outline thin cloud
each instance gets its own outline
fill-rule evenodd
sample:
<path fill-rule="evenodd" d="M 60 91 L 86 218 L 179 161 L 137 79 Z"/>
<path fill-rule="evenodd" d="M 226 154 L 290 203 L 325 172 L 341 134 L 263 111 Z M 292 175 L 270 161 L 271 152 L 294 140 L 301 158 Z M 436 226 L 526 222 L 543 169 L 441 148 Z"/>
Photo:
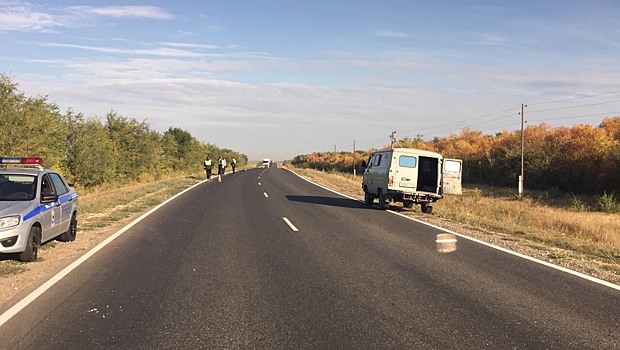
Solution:
<path fill-rule="evenodd" d="M 375 36 L 379 37 L 390 38 L 407 38 L 408 36 L 406 33 L 393 31 L 383 30 L 375 33 Z"/>
<path fill-rule="evenodd" d="M 499 35 L 492 33 L 479 33 L 474 40 L 467 41 L 469 44 L 489 46 L 509 46 L 509 40 Z"/>
<path fill-rule="evenodd" d="M 0 30 L 7 31 L 45 31 L 61 25 L 52 15 L 38 11 L 31 6 L 25 5 L 20 6 L 8 7 L 0 8 Z"/>
<path fill-rule="evenodd" d="M 49 42 L 45 43 L 40 43 L 39 46 L 50 47 L 71 48 L 104 53 L 127 54 L 137 54 L 149 56 L 168 57 L 205 57 L 205 55 L 185 50 L 171 48 L 141 49 L 133 49 L 131 50 L 115 48 L 93 46 L 69 44 Z"/>
<path fill-rule="evenodd" d="M 93 14 L 101 16 L 106 16 L 116 18 L 136 18 L 159 19 L 165 20 L 174 18 L 173 14 L 168 13 L 160 8 L 152 6 L 116 6 L 102 7 L 80 6 L 75 6 L 70 8 L 78 12 L 89 14 Z"/>
<path fill-rule="evenodd" d="M 15 2 L 4 6 L 0 5 L 0 31 L 50 32 L 59 27 L 78 27 L 85 26 L 89 21 L 85 19 L 93 16 L 100 17 L 108 17 L 126 19 L 131 19 L 140 18 L 158 20 L 168 20 L 174 18 L 174 16 L 160 8 L 152 6 L 114 6 L 104 7 L 82 6 L 75 6 L 64 8 L 43 8 L 31 4 Z"/>
<path fill-rule="evenodd" d="M 169 47 L 181 48 L 192 49 L 203 49 L 212 50 L 220 48 L 216 45 L 200 44 L 189 43 L 169 42 L 161 42 L 161 45 Z"/>

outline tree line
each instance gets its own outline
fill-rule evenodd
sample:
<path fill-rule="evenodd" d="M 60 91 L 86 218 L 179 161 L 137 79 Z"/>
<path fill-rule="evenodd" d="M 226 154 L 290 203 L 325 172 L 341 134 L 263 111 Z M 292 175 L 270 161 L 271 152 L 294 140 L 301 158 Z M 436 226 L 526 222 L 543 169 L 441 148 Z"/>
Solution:
<path fill-rule="evenodd" d="M 103 120 L 96 117 L 87 117 L 70 109 L 65 113 L 61 113 L 57 105 L 47 101 L 47 97 L 27 97 L 7 75 L 0 75 L 0 156 L 41 156 L 46 167 L 57 169 L 70 181 L 80 186 L 89 187 L 110 183 L 120 182 L 125 183 L 155 179 L 174 174 L 193 174 L 202 169 L 204 158 L 208 155 L 213 159 L 217 159 L 221 156 L 229 160 L 234 157 L 239 167 L 246 166 L 248 159 L 246 155 L 208 143 L 200 142 L 187 131 L 171 126 L 164 134 L 152 130 L 146 122 L 123 116 L 114 111 L 109 111 Z"/>
<path fill-rule="evenodd" d="M 596 195 L 620 193 L 620 116 L 604 118 L 598 126 L 586 125 L 575 125 L 571 127 L 552 127 L 543 123 L 536 125 L 529 125 L 524 131 L 524 184 L 527 189 L 545 190 L 556 189 L 567 193 Z M 435 138 L 431 141 L 423 141 L 423 135 L 418 135 L 414 138 L 403 138 L 395 144 L 399 147 L 417 148 L 441 153 L 445 157 L 463 159 L 463 182 L 468 183 L 516 187 L 521 170 L 521 131 L 503 131 L 493 135 L 485 135 L 481 131 L 465 128 L 460 133 L 441 138 Z M 374 149 L 363 152 L 319 152 L 295 157 L 291 163 L 297 166 L 329 171 L 351 172 L 355 164 L 359 173 L 361 160 L 365 160 Z"/>

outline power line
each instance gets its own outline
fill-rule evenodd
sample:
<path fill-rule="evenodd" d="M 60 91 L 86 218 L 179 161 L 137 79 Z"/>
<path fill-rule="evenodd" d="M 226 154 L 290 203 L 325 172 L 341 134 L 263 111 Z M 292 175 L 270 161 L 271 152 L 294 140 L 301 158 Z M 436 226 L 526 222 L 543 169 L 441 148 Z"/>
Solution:
<path fill-rule="evenodd" d="M 448 129 L 442 129 L 432 132 L 433 133 L 449 132 L 459 130 L 465 127 L 470 127 L 484 124 L 515 116 L 516 114 L 507 115 L 502 117 L 476 123 L 464 125 L 455 130 L 454 126 L 455 124 L 485 118 L 516 109 L 516 107 L 512 107 L 505 110 L 463 120 L 434 126 L 427 128 L 422 128 L 415 130 L 409 130 L 403 131 L 404 133 L 413 132 L 418 132 L 431 131 L 446 126 L 452 126 Z M 611 95 L 620 94 L 620 91 L 614 91 L 605 93 L 561 99 L 529 104 L 531 106 L 541 105 L 553 103 L 598 97 Z M 529 113 L 536 113 L 549 111 L 564 110 L 584 107 L 588 107 L 613 103 L 620 102 L 620 100 L 614 100 L 605 102 L 587 104 L 568 107 L 563 107 L 540 110 L 529 111 Z M 566 118 L 556 118 L 559 119 L 570 119 L 573 117 L 568 117 Z M 606 115 L 604 114 L 595 114 L 590 116 Z M 555 120 L 553 119 L 541 119 L 541 121 L 548 120 Z M 506 126 L 514 125 L 515 124 L 510 124 Z M 498 129 L 499 128 L 494 128 L 490 130 Z M 529 120 L 532 121 L 539 121 L 537 120 Z"/>
<path fill-rule="evenodd" d="M 614 91 L 616 92 L 611 92 L 599 94 L 583 96 L 574 97 L 570 98 L 555 100 L 548 101 L 536 103 L 531 103 L 530 106 L 533 106 L 545 104 L 568 101 L 580 99 L 584 99 L 598 97 L 609 95 L 619 94 L 620 92 L 620 91 Z"/>
<path fill-rule="evenodd" d="M 547 121 L 552 120 L 573 119 L 588 117 L 599 116 L 611 115 L 616 114 L 620 114 L 620 111 L 615 111 L 617 112 L 612 112 L 593 114 L 582 115 L 576 116 L 564 117 L 546 118 L 542 119 L 538 119 L 528 120 L 531 122 Z"/>
<path fill-rule="evenodd" d="M 568 107 L 561 107 L 549 109 L 531 111 L 531 112 L 528 113 L 534 113 L 551 111 L 562 110 L 578 108 L 585 107 L 601 105 L 614 103 L 619 102 L 620 102 L 620 100 L 616 100 L 612 101 L 604 102 L 588 104 L 574 106 Z"/>
<path fill-rule="evenodd" d="M 415 132 L 418 134 L 427 133 L 430 135 L 435 135 L 447 132 L 455 132 L 464 128 L 476 126 L 494 122 L 516 116 L 519 113 L 513 113 L 499 117 L 474 123 L 472 121 L 486 118 L 517 109 L 517 107 L 512 107 L 500 111 L 448 123 L 436 125 L 429 127 L 402 131 L 401 134 Z M 537 106 L 554 103 L 578 100 L 620 94 L 620 90 L 611 92 L 553 100 L 546 101 L 535 103 L 530 103 L 529 106 Z M 585 104 L 573 106 L 552 108 L 539 110 L 532 110 L 527 113 L 538 113 L 574 109 L 578 108 L 605 105 L 620 102 L 620 99 L 610 101 Z M 532 119 L 525 121 L 534 122 L 540 122 L 567 119 L 576 119 L 581 118 L 616 114 L 620 114 L 620 112 L 603 113 L 564 117 L 550 118 Z M 385 138 L 369 140 L 363 140 L 361 145 L 365 145 L 367 149 L 374 148 L 385 147 L 386 143 L 381 143 Z M 511 123 L 489 128 L 483 128 L 480 132 L 485 132 L 517 126 L 520 123 L 512 122 Z M 462 125 L 455 128 L 455 124 Z M 374 145 L 369 147 L 370 144 Z"/>
<path fill-rule="evenodd" d="M 432 127 L 416 129 L 417 130 L 408 130 L 402 131 L 403 133 L 414 132 L 433 130 L 433 129 L 440 128 L 446 126 L 454 126 L 455 122 L 451 122 L 451 123 L 436 125 Z M 514 107 L 500 111 L 480 116 L 469 118 L 466 120 L 469 121 L 485 118 L 509 111 L 515 109 Z M 489 122 L 501 119 L 508 117 L 509 116 L 505 116 L 497 119 L 490 120 Z M 510 115 L 510 116 L 514 116 L 514 114 Z M 482 124 L 485 122 L 481 122 L 480 124 Z M 452 128 L 449 130 L 453 130 Z M 473 125 L 479 125 L 475 124 Z M 442 131 L 444 130 L 439 130 Z"/>

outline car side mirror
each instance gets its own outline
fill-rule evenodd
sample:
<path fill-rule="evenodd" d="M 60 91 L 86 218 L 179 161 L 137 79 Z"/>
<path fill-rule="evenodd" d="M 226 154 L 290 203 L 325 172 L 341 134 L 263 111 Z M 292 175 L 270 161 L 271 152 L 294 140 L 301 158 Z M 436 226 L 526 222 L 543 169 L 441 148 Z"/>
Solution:
<path fill-rule="evenodd" d="M 43 196 L 42 194 L 41 202 L 44 203 L 50 203 L 58 201 L 58 195 L 54 194 L 44 194 Z"/>

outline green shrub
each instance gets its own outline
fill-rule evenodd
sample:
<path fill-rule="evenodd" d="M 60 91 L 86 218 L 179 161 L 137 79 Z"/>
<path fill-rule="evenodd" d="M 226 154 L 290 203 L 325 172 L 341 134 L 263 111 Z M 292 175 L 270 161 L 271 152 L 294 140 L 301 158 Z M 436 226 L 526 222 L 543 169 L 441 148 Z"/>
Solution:
<path fill-rule="evenodd" d="M 608 195 L 605 191 L 604 194 L 597 199 L 597 204 L 601 211 L 606 212 L 614 212 L 618 211 L 619 205 L 617 199 L 615 198 L 613 193 L 609 194 Z"/>

